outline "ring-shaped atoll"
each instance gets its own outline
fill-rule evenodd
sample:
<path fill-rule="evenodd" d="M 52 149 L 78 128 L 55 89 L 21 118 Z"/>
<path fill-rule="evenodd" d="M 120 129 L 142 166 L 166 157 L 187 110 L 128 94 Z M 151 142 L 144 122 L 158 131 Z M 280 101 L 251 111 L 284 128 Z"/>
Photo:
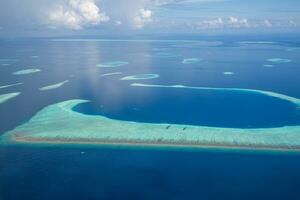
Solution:
<path fill-rule="evenodd" d="M 96 67 L 105 68 L 109 68 L 120 67 L 126 65 L 127 65 L 130 63 L 126 61 L 111 61 L 113 62 L 108 62 L 96 65 L 98 66 Z"/>
<path fill-rule="evenodd" d="M 140 80 L 153 79 L 161 77 L 157 74 L 140 74 L 138 75 L 133 75 L 124 77 L 119 80 Z"/>
<path fill-rule="evenodd" d="M 76 112 L 73 108 L 80 104 L 88 102 L 87 100 L 75 99 L 51 105 L 44 108 L 26 123 L 17 127 L 1 136 L 2 142 L 8 144 L 33 143 L 80 144 L 141 145 L 170 146 L 207 147 L 221 148 L 256 149 L 300 150 L 300 126 L 288 126 L 272 128 L 245 129 L 239 128 L 225 128 L 187 125 L 146 123 L 126 121 L 111 119 L 101 115 L 87 115 L 82 113 Z M 144 87 L 178 89 L 184 90 L 188 89 L 199 90 L 217 90 L 234 92 L 257 93 L 288 101 L 298 107 L 300 106 L 300 99 L 269 91 L 250 89 L 197 87 L 181 85 L 156 85 L 135 83 L 130 86 L 137 87 Z"/>

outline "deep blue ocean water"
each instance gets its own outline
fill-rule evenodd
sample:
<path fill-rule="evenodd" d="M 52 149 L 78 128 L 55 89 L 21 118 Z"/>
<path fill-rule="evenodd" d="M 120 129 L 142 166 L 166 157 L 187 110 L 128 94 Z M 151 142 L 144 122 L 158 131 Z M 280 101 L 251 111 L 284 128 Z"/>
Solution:
<path fill-rule="evenodd" d="M 300 38 L 265 38 L 275 44 L 247 44 L 238 42 L 258 39 L 236 37 L 232 39 L 218 37 L 205 42 L 200 38 L 193 38 L 194 41 L 183 41 L 181 37 L 173 41 L 94 41 L 67 41 L 47 39 L 0 39 L 0 86 L 21 82 L 23 85 L 0 89 L 0 93 L 21 92 L 20 96 L 0 105 L 0 134 L 28 121 L 37 112 L 48 105 L 71 99 L 89 99 L 91 103 L 79 105 L 74 110 L 88 114 L 99 114 L 116 119 L 154 123 L 171 123 L 225 127 L 248 128 L 277 127 L 300 124 L 299 111 L 289 102 L 266 96 L 232 92 L 200 91 L 178 88 L 155 88 L 131 87 L 131 83 L 198 86 L 203 87 L 240 88 L 267 90 L 300 98 L 300 56 Z M 102 147 L 74 146 L 0 146 L 0 199 L 172 199 L 300 199 L 300 177 L 298 172 L 300 167 L 300 154 L 258 152 L 233 152 L 229 151 L 181 150 Z M 127 76 L 150 73 L 160 75 L 157 79 L 124 81 L 119 79 Z M 97 65 L 113 61 L 124 61 L 130 64 L 112 68 L 96 68 Z M 57 83 L 66 80 L 70 81 L 59 89 L 39 92 L 38 88 Z M 42 72 L 20 76 L 11 75 L 16 71 L 23 70 L 29 68 L 38 68 Z M 292 60 L 287 63 L 273 63 L 266 60 L 271 58 L 280 58 Z M 185 58 L 198 58 L 199 62 L 188 64 L 181 63 Z M 101 76 L 108 73 L 117 73 L 112 75 Z M 263 65 L 274 65 L 267 68 Z"/>

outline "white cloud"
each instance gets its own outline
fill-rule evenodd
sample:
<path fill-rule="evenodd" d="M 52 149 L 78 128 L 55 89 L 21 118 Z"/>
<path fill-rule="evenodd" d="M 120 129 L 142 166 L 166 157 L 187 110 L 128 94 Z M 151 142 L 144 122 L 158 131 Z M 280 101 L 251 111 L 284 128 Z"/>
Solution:
<path fill-rule="evenodd" d="M 231 16 L 227 18 L 223 18 L 219 17 L 215 19 L 205 20 L 198 22 L 196 25 L 198 29 L 217 28 L 247 28 L 251 26 L 247 19 L 245 18 L 240 18 Z"/>
<path fill-rule="evenodd" d="M 218 18 L 216 19 L 208 20 L 204 20 L 202 23 L 201 21 L 199 25 L 203 27 L 212 28 L 219 28 L 225 25 L 224 24 L 224 23 L 222 18 Z"/>
<path fill-rule="evenodd" d="M 120 20 L 116 20 L 115 23 L 116 26 L 119 26 L 123 24 L 124 23 Z"/>
<path fill-rule="evenodd" d="M 67 4 L 65 5 L 59 5 L 56 9 L 51 11 L 49 15 L 49 19 L 50 23 L 51 24 L 55 26 L 63 26 L 72 29 L 77 30 L 87 26 L 93 26 L 109 20 L 109 18 L 105 13 L 100 11 L 100 9 L 96 4 L 94 0 L 69 0 Z"/>
<path fill-rule="evenodd" d="M 135 28 L 139 29 L 144 27 L 144 24 L 147 23 L 151 22 L 152 20 L 152 12 L 151 10 L 147 10 L 143 8 L 141 10 L 140 8 L 138 15 L 134 18 L 134 22 Z"/>
<path fill-rule="evenodd" d="M 154 9 L 156 12 L 160 8 L 165 5 L 172 4 L 186 4 L 206 2 L 214 2 L 225 1 L 223 0 L 53 0 L 57 3 L 59 2 L 55 9 L 51 10 L 49 17 L 50 22 L 49 26 L 53 28 L 58 27 L 65 27 L 76 30 L 84 28 L 84 27 L 93 26 L 100 24 L 103 22 L 111 21 L 110 25 L 115 26 L 127 28 L 140 29 L 144 28 L 148 24 L 154 21 Z M 99 4 L 101 5 L 101 9 L 99 8 Z M 65 1 L 65 3 L 61 2 Z"/>
<path fill-rule="evenodd" d="M 247 27 L 251 27 L 250 26 L 248 22 L 248 19 L 244 18 L 239 19 L 239 18 L 231 16 L 230 16 L 228 20 L 228 23 L 226 23 L 230 26 L 228 27 L 234 27 L 238 28 L 245 27 L 243 28 Z"/>
<path fill-rule="evenodd" d="M 263 23 L 264 23 L 264 25 L 268 27 L 272 27 L 274 25 L 267 19 L 265 19 Z"/>

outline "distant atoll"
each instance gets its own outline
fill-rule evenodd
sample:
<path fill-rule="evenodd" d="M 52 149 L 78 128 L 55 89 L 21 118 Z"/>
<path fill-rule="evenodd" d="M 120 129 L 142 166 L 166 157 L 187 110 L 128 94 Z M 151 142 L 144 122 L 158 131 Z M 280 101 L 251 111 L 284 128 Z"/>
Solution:
<path fill-rule="evenodd" d="M 182 63 L 185 64 L 194 64 L 202 61 L 202 59 L 198 58 L 187 58 L 183 59 Z"/>
<path fill-rule="evenodd" d="M 16 97 L 17 96 L 21 94 L 18 92 L 14 92 L 16 93 L 12 93 L 2 94 L 0 96 L 0 104 L 4 103 L 11 99 Z"/>
<path fill-rule="evenodd" d="M 22 70 L 14 72 L 13 75 L 25 75 L 39 72 L 42 70 L 39 69 L 24 69 L 26 70 Z"/>
<path fill-rule="evenodd" d="M 126 61 L 111 61 L 113 62 L 108 62 L 96 65 L 98 66 L 96 67 L 111 68 L 118 67 L 122 66 L 127 65 L 130 63 Z"/>
<path fill-rule="evenodd" d="M 157 74 L 141 74 L 137 75 L 127 76 L 120 79 L 121 80 L 140 80 L 153 79 L 161 77 Z"/>
<path fill-rule="evenodd" d="M 39 88 L 40 91 L 44 91 L 56 89 L 61 87 L 65 84 L 69 82 L 69 80 L 65 80 L 65 81 L 50 85 Z"/>
<path fill-rule="evenodd" d="M 293 61 L 289 59 L 279 58 L 269 58 L 271 59 L 267 59 L 267 61 L 275 63 L 289 63 Z"/>
<path fill-rule="evenodd" d="M 17 83 L 6 85 L 4 85 L 0 86 L 0 89 L 8 88 L 11 87 L 24 84 L 23 82 L 19 82 L 21 83 Z"/>

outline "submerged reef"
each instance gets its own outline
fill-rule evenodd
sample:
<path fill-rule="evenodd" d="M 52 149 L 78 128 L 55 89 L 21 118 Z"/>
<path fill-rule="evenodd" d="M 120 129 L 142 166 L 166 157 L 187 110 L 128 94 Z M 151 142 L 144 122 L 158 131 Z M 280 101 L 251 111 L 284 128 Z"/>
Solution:
<path fill-rule="evenodd" d="M 5 58 L 1 58 L 0 60 L 0 64 L 4 65 L 8 65 L 14 63 L 18 61 L 18 59 L 11 59 Z"/>
<path fill-rule="evenodd" d="M 22 70 L 14 72 L 13 75 L 25 75 L 39 72 L 42 70 L 39 69 L 24 69 L 26 70 Z"/>
<path fill-rule="evenodd" d="M 4 103 L 13 98 L 21 94 L 18 92 L 14 93 L 2 94 L 0 96 L 0 104 Z"/>
<path fill-rule="evenodd" d="M 223 72 L 224 75 L 234 75 L 234 72 Z"/>
<path fill-rule="evenodd" d="M 277 58 L 269 58 L 271 59 L 267 59 L 267 61 L 275 63 L 288 63 L 293 62 L 289 59 Z"/>
<path fill-rule="evenodd" d="M 139 74 L 141 75 L 137 75 L 127 76 L 120 79 L 121 80 L 140 80 L 153 79 L 161 77 L 157 74 Z"/>
<path fill-rule="evenodd" d="M 269 68 L 273 67 L 273 65 L 267 64 L 265 64 L 264 67 L 268 67 Z"/>
<path fill-rule="evenodd" d="M 118 67 L 126 65 L 130 64 L 128 63 L 130 62 L 122 61 L 111 61 L 113 62 L 108 62 L 96 65 L 98 66 L 96 67 L 111 68 Z"/>
<path fill-rule="evenodd" d="M 193 41 L 191 42 L 182 44 L 178 44 L 172 45 L 172 47 L 187 48 L 191 48 L 208 47 L 215 47 L 224 45 L 224 42 L 220 41 Z"/>
<path fill-rule="evenodd" d="M 181 55 L 176 53 L 164 52 L 156 52 L 156 53 L 149 55 L 148 54 L 144 56 L 149 57 L 165 58 L 173 58 L 180 57 Z"/>
<path fill-rule="evenodd" d="M 8 88 L 11 87 L 24 84 L 25 83 L 20 82 L 22 83 L 18 83 L 6 85 L 0 86 L 0 89 Z"/>
<path fill-rule="evenodd" d="M 268 41 L 242 41 L 238 43 L 241 44 L 258 44 L 267 45 L 270 44 L 268 45 L 272 44 L 276 44 L 276 42 Z"/>
<path fill-rule="evenodd" d="M 40 91 L 44 91 L 56 89 L 61 87 L 65 84 L 69 82 L 69 80 L 67 80 L 56 84 L 50 85 L 43 87 L 39 88 Z"/>
<path fill-rule="evenodd" d="M 202 59 L 196 58 L 187 58 L 183 59 L 182 63 L 185 64 L 192 64 L 197 63 L 201 61 L 202 61 Z"/>
<path fill-rule="evenodd" d="M 300 150 L 300 126 L 287 126 L 276 128 L 243 129 L 241 128 L 224 128 L 201 126 L 170 124 L 145 123 L 126 121 L 111 119 L 101 115 L 88 115 L 77 112 L 73 108 L 79 105 L 90 101 L 85 100 L 75 99 L 48 106 L 40 111 L 26 123 L 6 133 L 2 137 L 2 141 L 9 143 L 73 143 L 98 144 L 112 144 L 143 145 L 183 146 L 198 147 L 238 148 L 265 149 L 269 149 Z M 151 85 L 134 83 L 132 86 L 141 87 L 149 87 L 172 88 L 185 89 L 208 90 L 222 90 L 246 92 L 252 92 L 270 96 L 288 101 L 300 107 L 300 99 L 281 94 L 268 91 L 233 88 L 222 88 L 192 87 L 181 85 Z"/>

